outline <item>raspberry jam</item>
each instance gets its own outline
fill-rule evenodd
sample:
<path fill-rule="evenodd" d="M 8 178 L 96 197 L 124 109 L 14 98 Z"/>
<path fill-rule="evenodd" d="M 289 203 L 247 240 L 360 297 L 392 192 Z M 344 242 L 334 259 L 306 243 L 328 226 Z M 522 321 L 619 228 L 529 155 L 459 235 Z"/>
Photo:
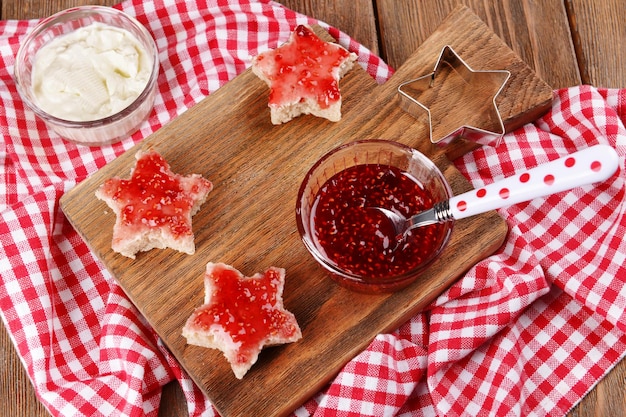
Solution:
<path fill-rule="evenodd" d="M 407 234 L 405 239 L 398 246 L 392 223 L 378 210 L 370 209 L 377 207 L 387 208 L 407 216 L 432 207 L 434 203 L 431 193 L 427 190 L 411 176 L 395 167 L 386 165 L 368 164 L 353 166 L 337 173 L 324 184 L 317 194 L 312 209 L 312 227 L 316 245 L 337 267 L 351 274 L 385 282 L 383 278 L 400 275 L 410 271 L 431 258 L 441 245 L 444 234 L 444 227 L 441 223 L 415 229 Z"/>
<path fill-rule="evenodd" d="M 182 183 L 183 177 L 171 172 L 168 164 L 162 156 L 155 152 L 151 152 L 142 156 L 137 162 L 130 179 L 111 178 L 103 184 L 103 193 L 112 197 L 121 208 L 121 220 L 124 225 L 130 227 L 143 228 L 148 227 L 152 228 L 167 227 L 174 237 L 178 237 L 192 234 L 191 223 L 191 211 L 194 204 L 195 195 L 199 192 L 201 187 L 209 187 L 209 181 L 197 177 L 197 182 L 188 189 Z"/>
<path fill-rule="evenodd" d="M 325 42 L 306 26 L 300 25 L 295 29 L 292 41 L 285 44 L 259 57 L 259 64 L 265 68 L 274 68 L 268 77 L 271 81 L 271 86 L 269 100 L 269 105 L 280 105 L 301 101 L 308 98 L 316 100 L 320 107 L 324 109 L 337 102 L 341 97 L 336 75 L 343 61 L 349 56 L 349 52 L 335 44 Z M 273 60 L 273 62 L 262 62 L 264 60 Z"/>
<path fill-rule="evenodd" d="M 263 275 L 259 274 L 255 277 L 242 279 L 241 275 L 235 270 L 217 267 L 212 270 L 213 289 L 211 296 L 210 303 L 199 308 L 196 314 L 195 323 L 204 329 L 208 329 L 213 325 L 218 325 L 231 336 L 233 343 L 241 343 L 237 359 L 241 363 L 248 362 L 251 355 L 260 350 L 269 338 L 277 336 L 284 338 L 289 338 L 294 336 L 298 330 L 282 307 L 277 305 L 280 276 L 278 270 L 270 268 Z"/>

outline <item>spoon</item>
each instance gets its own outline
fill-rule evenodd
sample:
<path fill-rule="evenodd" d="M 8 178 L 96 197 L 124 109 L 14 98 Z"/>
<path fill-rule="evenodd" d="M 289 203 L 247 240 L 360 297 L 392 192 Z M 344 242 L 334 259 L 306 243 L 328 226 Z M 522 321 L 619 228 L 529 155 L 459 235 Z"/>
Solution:
<path fill-rule="evenodd" d="M 423 211 L 408 218 L 388 209 L 377 207 L 371 207 L 381 211 L 393 225 L 398 239 L 401 240 L 408 231 L 426 225 L 461 219 L 518 203 L 553 194 L 580 186 L 603 181 L 610 177 L 618 168 L 618 155 L 612 147 L 605 145 L 596 145 L 503 179 L 481 188 L 469 191 L 437 203 L 429 210 Z"/>

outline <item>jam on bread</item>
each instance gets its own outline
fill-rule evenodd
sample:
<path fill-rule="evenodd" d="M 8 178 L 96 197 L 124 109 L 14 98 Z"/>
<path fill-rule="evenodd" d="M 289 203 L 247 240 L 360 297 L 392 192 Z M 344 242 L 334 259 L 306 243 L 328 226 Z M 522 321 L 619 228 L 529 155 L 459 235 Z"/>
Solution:
<path fill-rule="evenodd" d="M 171 248 L 189 254 L 195 253 L 194 235 L 192 228 L 192 217 L 205 201 L 213 186 L 211 182 L 197 174 L 183 176 L 172 172 L 166 160 L 157 151 L 139 152 L 135 155 L 136 163 L 128 180 L 115 177 L 107 180 L 96 190 L 96 197 L 106 202 L 116 215 L 116 220 L 113 231 L 112 249 L 120 254 L 134 259 L 137 252 L 158 248 Z"/>
<path fill-rule="evenodd" d="M 204 279 L 205 296 L 203 305 L 195 309 L 183 328 L 182 335 L 186 338 L 188 344 L 217 349 L 223 352 L 236 378 L 241 379 L 258 359 L 259 354 L 264 347 L 294 342 L 303 336 L 294 315 L 284 308 L 282 298 L 285 276 L 285 270 L 281 268 L 271 267 L 264 272 L 247 277 L 230 265 L 208 262 Z"/>
<path fill-rule="evenodd" d="M 271 115 L 271 122 L 276 125 L 287 122 L 302 114 L 312 114 L 335 122 L 341 120 L 341 96 L 338 84 L 342 76 L 352 68 L 357 56 L 337 44 L 325 41 L 319 38 L 310 27 L 299 24 L 292 33 L 288 42 L 277 48 L 260 54 L 252 59 L 252 71 L 270 87 L 269 104 Z"/>

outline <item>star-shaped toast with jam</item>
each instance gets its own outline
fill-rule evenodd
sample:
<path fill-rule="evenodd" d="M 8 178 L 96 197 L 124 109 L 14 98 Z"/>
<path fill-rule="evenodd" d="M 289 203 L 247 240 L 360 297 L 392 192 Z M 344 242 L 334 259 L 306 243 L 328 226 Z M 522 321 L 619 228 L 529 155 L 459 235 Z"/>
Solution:
<path fill-rule="evenodd" d="M 106 180 L 96 191 L 96 197 L 106 202 L 116 215 L 116 221 L 113 229 L 112 250 L 135 260 L 136 253 L 157 248 L 171 248 L 187 254 L 195 253 L 194 233 L 192 227 L 192 217 L 205 201 L 213 186 L 210 181 L 197 174 L 185 176 L 171 172 L 169 163 L 157 152 L 153 150 L 145 152 L 140 151 L 135 155 L 136 163 L 128 180 L 116 177 Z"/>
<path fill-rule="evenodd" d="M 270 87 L 269 104 L 272 124 L 276 125 L 287 122 L 303 114 L 311 114 L 335 122 L 341 120 L 341 107 L 342 99 L 339 87 L 339 81 L 346 72 L 350 70 L 358 56 L 348 51 L 340 45 L 322 40 L 309 26 L 299 25 L 295 29 L 286 43 L 273 50 L 263 52 L 252 59 L 252 71 Z"/>
<path fill-rule="evenodd" d="M 259 354 L 264 347 L 294 342 L 303 336 L 294 315 L 284 308 L 282 297 L 286 270 L 270 266 L 264 273 L 259 273 L 247 278 L 238 270 L 228 264 L 208 262 L 204 278 L 205 299 L 203 305 L 195 309 L 183 328 L 182 334 L 189 344 L 221 350 L 227 359 L 236 378 L 241 379 L 257 361 Z"/>

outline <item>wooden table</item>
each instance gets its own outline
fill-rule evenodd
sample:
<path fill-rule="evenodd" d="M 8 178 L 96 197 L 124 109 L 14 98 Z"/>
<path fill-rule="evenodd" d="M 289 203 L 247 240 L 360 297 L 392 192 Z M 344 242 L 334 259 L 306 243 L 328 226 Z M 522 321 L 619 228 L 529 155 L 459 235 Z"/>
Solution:
<path fill-rule="evenodd" d="M 626 9 L 621 0 L 408 0 L 337 0 L 333 2 L 322 0 L 282 0 L 283 4 L 295 10 L 324 21 L 342 30 L 383 58 L 393 67 L 398 68 L 430 34 L 456 5 L 462 3 L 468 6 L 554 89 L 584 84 L 612 88 L 626 88 Z M 36 417 L 49 415 L 37 398 L 6 331 L 0 331 L 0 402 L 3 408 L 2 414 L 18 417 Z M 569 417 L 626 415 L 626 361 L 622 361 L 568 415 Z M 89 1 L 85 0 L 0 0 L 0 19 L 20 19 L 41 18 L 63 9 L 82 4 L 116 4 L 116 0 Z M 177 383 L 173 382 L 165 386 L 159 416 L 187 416 L 185 400 Z"/>

